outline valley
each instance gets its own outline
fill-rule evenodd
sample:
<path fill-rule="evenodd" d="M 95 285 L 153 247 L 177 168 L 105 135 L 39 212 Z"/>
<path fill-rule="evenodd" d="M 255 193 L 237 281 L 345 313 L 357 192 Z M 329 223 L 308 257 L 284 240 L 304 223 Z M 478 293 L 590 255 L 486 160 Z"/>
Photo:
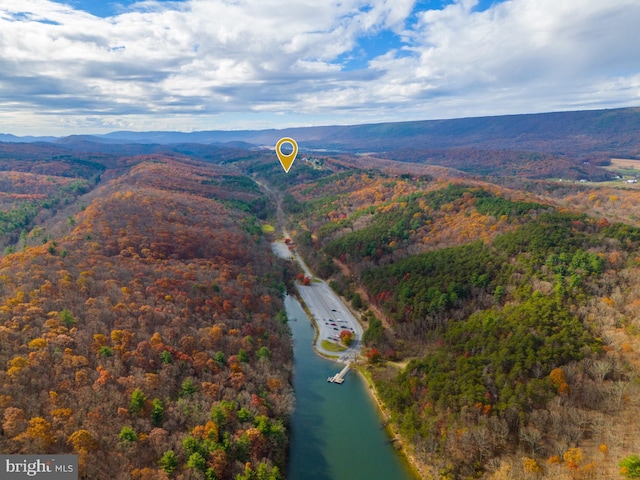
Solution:
<path fill-rule="evenodd" d="M 291 420 L 295 412 L 292 339 L 283 298 L 310 272 L 274 254 L 271 245 L 282 233 L 270 225 L 281 225 L 312 272 L 349 305 L 350 313 L 320 295 L 328 310 L 321 320 L 355 317 L 363 373 L 373 383 L 390 427 L 424 479 L 620 478 L 620 463 L 640 452 L 638 411 L 640 358 L 640 195 L 634 185 L 607 181 L 615 169 L 630 167 L 615 160 L 599 166 L 601 143 L 587 166 L 585 141 L 574 158 L 545 148 L 523 158 L 524 148 L 497 153 L 498 140 L 484 142 L 491 148 L 443 145 L 442 155 L 417 144 L 410 151 L 313 153 L 314 162 L 299 160 L 286 175 L 268 151 L 237 146 L 162 147 L 111 145 L 94 150 L 84 141 L 64 147 L 41 144 L 2 144 L 0 168 L 0 414 L 0 451 L 12 453 L 77 453 L 81 478 L 280 480 L 287 475 Z M 638 145 L 629 142 L 608 155 L 634 152 Z M 558 182 L 560 172 L 575 171 L 574 180 Z M 309 290 L 322 288 L 309 277 Z M 592 182 L 578 181 L 586 171 Z"/>

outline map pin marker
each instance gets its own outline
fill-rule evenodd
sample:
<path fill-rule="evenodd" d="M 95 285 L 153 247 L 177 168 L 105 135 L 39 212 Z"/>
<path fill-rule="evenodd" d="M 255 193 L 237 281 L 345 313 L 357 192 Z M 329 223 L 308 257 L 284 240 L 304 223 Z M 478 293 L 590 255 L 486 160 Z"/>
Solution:
<path fill-rule="evenodd" d="M 288 137 L 284 137 L 279 140 L 276 145 L 275 149 L 279 160 L 282 166 L 287 174 L 292 165 L 294 161 L 298 151 L 298 146 L 295 140 Z M 289 155 L 282 153 L 281 148 L 284 143 L 289 143 L 292 147 L 292 151 Z"/>

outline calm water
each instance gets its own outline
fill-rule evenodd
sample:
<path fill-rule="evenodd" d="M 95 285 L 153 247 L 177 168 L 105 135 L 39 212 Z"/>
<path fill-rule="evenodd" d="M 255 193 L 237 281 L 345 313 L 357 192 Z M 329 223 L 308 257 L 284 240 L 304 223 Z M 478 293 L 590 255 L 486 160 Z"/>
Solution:
<path fill-rule="evenodd" d="M 412 480 L 416 479 L 390 442 L 383 427 L 375 405 L 367 391 L 368 387 L 356 372 L 348 372 L 342 385 L 328 383 L 326 379 L 341 370 L 343 365 L 322 359 L 313 352 L 312 345 L 315 330 L 295 297 L 286 296 L 285 304 L 294 340 L 295 370 L 294 384 L 296 399 L 296 409 L 292 419 L 292 436 L 288 475 L 289 480 Z"/>

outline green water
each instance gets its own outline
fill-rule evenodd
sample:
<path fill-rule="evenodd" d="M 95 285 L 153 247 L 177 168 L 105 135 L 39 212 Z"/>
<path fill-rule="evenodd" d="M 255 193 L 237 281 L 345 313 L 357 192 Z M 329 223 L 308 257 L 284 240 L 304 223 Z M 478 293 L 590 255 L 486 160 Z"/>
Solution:
<path fill-rule="evenodd" d="M 285 304 L 294 341 L 295 371 L 294 384 L 296 400 L 296 408 L 292 420 L 292 435 L 288 473 L 288 480 L 415 480 L 416 478 L 390 442 L 372 399 L 367 391 L 368 386 L 356 372 L 348 372 L 342 385 L 328 383 L 326 378 L 340 371 L 345 366 L 318 357 L 312 350 L 314 331 L 312 324 L 295 298 L 286 296 Z"/>

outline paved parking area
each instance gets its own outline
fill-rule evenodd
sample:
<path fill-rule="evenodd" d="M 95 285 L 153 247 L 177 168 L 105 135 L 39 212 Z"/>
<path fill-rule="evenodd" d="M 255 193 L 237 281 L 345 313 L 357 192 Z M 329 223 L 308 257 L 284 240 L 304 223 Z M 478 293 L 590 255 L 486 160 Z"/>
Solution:
<path fill-rule="evenodd" d="M 273 242 L 272 247 L 274 253 L 282 258 L 295 259 L 301 266 L 307 276 L 313 279 L 309 286 L 297 285 L 298 290 L 302 299 L 310 311 L 317 326 L 318 332 L 315 347 L 321 354 L 333 357 L 340 356 L 338 361 L 345 362 L 355 359 L 360 353 L 363 330 L 360 324 L 335 292 L 323 281 L 313 277 L 312 273 L 297 252 L 292 252 L 284 242 Z M 322 341 L 326 340 L 340 344 L 339 335 L 342 330 L 350 330 L 355 334 L 354 339 L 350 347 L 342 352 L 332 352 L 322 348 Z M 283 233 L 288 236 L 287 232 Z"/>
<path fill-rule="evenodd" d="M 299 285 L 298 289 L 302 298 L 314 317 L 319 333 L 316 342 L 316 349 L 326 355 L 337 356 L 336 352 L 324 350 L 321 345 L 323 339 L 339 343 L 339 335 L 342 330 L 351 330 L 355 336 L 352 344 L 346 351 L 339 353 L 341 361 L 346 361 L 358 355 L 361 349 L 361 341 L 363 332 L 362 327 L 337 295 L 325 282 L 315 279 L 309 286 Z"/>

